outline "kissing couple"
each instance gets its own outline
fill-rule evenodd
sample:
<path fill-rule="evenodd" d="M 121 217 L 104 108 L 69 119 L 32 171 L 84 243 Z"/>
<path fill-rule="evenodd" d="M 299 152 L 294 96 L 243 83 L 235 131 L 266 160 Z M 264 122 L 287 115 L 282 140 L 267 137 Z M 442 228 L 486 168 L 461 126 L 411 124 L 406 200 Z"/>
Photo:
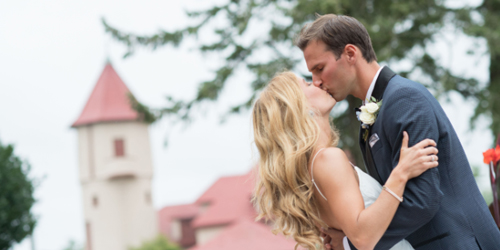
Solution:
<path fill-rule="evenodd" d="M 424 86 L 395 74 L 390 68 L 379 66 L 368 32 L 360 22 L 352 17 L 329 14 L 318 17 L 312 24 L 305 25 L 295 43 L 302 51 L 313 81 L 309 83 L 290 72 L 279 73 L 270 81 L 254 104 L 253 113 L 254 140 L 260 155 L 256 188 L 253 201 L 259 212 L 259 216 L 275 220 L 275 231 L 292 236 L 299 245 L 307 249 L 383 249 L 402 250 L 417 249 L 428 250 L 447 249 L 451 250 L 500 249 L 500 233 L 477 186 L 464 151 L 453 127 L 439 103 Z M 360 127 L 359 144 L 368 174 L 351 164 L 343 150 L 336 147 L 339 135 L 330 122 L 330 112 L 337 102 L 345 99 L 349 94 L 364 101 L 358 113 L 361 123 L 351 125 Z"/>

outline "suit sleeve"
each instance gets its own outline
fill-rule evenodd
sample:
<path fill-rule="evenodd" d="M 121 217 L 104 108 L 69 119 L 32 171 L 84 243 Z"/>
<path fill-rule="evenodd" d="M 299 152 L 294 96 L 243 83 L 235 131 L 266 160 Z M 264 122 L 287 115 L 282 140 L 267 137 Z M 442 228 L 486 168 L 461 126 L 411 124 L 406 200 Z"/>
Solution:
<path fill-rule="evenodd" d="M 432 104 L 435 100 L 433 96 L 420 90 L 412 88 L 401 88 L 392 93 L 388 99 L 383 101 L 385 106 L 381 112 L 383 116 L 376 118 L 381 120 L 384 132 L 392 152 L 390 166 L 377 166 L 380 168 L 389 167 L 394 168 L 398 165 L 403 135 L 403 131 L 407 131 L 410 139 L 409 146 L 412 146 L 421 141 L 427 138 L 435 140 L 439 147 L 439 128 Z M 418 177 L 412 179 L 407 183 L 404 194 L 404 200 L 400 205 L 389 227 L 381 239 L 376 246 L 375 250 L 388 249 L 430 221 L 435 215 L 439 208 L 443 194 L 440 188 L 440 176 L 437 168 L 428 170 Z"/>

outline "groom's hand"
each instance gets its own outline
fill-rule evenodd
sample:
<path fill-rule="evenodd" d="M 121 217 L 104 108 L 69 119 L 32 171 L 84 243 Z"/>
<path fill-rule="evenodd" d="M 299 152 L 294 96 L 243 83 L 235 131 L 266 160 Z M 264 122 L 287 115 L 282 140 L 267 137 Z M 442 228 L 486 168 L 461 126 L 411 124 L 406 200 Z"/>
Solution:
<path fill-rule="evenodd" d="M 344 250 L 343 243 L 343 239 L 346 235 L 342 231 L 331 228 L 326 229 L 322 228 L 321 231 L 321 236 L 323 239 L 323 241 L 325 249 L 330 250 Z"/>

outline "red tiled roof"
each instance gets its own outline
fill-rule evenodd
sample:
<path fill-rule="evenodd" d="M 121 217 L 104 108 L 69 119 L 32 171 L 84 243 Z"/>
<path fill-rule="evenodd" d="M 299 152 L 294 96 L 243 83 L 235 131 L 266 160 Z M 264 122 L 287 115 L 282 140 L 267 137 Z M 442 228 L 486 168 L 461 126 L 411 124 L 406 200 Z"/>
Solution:
<path fill-rule="evenodd" d="M 254 208 L 250 201 L 254 185 L 253 170 L 250 173 L 240 176 L 223 177 L 216 181 L 195 203 L 201 206 L 206 203 L 209 204 L 206 210 L 196 217 L 192 225 L 195 228 L 220 225 L 229 224 L 242 218 L 246 218 L 252 220 L 257 216 Z"/>
<path fill-rule="evenodd" d="M 244 250 L 293 250 L 295 246 L 295 242 L 291 239 L 288 239 L 282 235 L 275 235 L 271 232 L 271 228 L 261 223 L 243 219 L 237 222 L 223 231 L 217 236 L 203 245 L 201 246 L 194 246 L 188 250 L 235 250 L 233 249 Z"/>
<path fill-rule="evenodd" d="M 113 68 L 110 63 L 107 63 L 92 92 L 82 112 L 77 120 L 73 123 L 72 127 L 77 127 L 83 125 L 91 124 L 100 122 L 119 121 L 138 120 L 138 113 L 131 108 L 128 95 L 130 92 L 125 84 Z"/>
<path fill-rule="evenodd" d="M 244 195 L 251 196 L 253 191 L 254 183 L 254 172 L 253 170 L 248 173 L 244 175 L 236 176 L 221 177 L 206 191 L 194 202 L 200 205 L 207 202 L 211 202 L 218 199 L 221 199 L 221 195 L 225 197 L 238 196 Z"/>
<path fill-rule="evenodd" d="M 188 204 L 184 205 L 169 206 L 165 207 L 158 212 L 159 224 L 159 228 L 161 233 L 167 236 L 170 236 L 170 225 L 174 219 L 183 219 L 194 218 L 198 214 L 200 210 L 198 205 L 192 204 Z"/>

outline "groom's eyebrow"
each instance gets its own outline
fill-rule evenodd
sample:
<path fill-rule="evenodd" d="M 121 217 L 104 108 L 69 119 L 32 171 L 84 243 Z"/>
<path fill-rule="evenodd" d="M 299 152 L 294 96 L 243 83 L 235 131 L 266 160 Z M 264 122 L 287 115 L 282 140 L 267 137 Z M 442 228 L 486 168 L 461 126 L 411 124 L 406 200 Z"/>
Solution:
<path fill-rule="evenodd" d="M 319 64 L 317 64 L 313 66 L 309 71 L 312 72 L 317 68 Z"/>

